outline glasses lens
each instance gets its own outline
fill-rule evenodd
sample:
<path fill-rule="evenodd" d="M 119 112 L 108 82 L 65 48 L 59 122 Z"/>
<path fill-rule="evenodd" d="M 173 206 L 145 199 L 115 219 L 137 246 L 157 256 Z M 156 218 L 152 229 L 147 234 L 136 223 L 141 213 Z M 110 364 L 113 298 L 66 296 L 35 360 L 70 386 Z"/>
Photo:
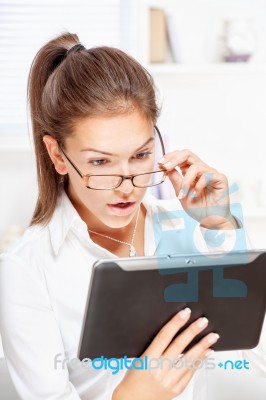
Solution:
<path fill-rule="evenodd" d="M 93 189 L 111 189 L 119 185 L 122 179 L 121 177 L 104 175 L 99 176 L 93 175 L 94 176 L 90 176 L 88 182 L 87 186 Z"/>
<path fill-rule="evenodd" d="M 163 171 L 157 171 L 151 173 L 143 174 L 135 176 L 133 182 L 134 180 L 134 185 L 140 187 L 148 187 L 158 185 L 164 181 L 165 176 L 165 172 Z"/>

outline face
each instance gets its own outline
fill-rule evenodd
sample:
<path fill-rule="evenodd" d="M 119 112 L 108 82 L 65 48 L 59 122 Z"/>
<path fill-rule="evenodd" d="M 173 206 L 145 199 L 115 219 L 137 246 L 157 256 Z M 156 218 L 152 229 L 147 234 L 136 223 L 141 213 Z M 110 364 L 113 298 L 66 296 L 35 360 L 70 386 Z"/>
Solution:
<path fill-rule="evenodd" d="M 139 174 L 154 170 L 155 152 L 155 145 L 153 124 L 145 119 L 139 112 L 135 111 L 129 114 L 111 117 L 86 118 L 75 125 L 74 134 L 65 141 L 65 151 L 68 156 L 83 174 L 113 174 L 126 175 Z M 131 222 L 135 215 L 147 189 L 134 187 L 129 179 L 123 181 L 119 188 L 108 190 L 97 190 L 87 189 L 81 177 L 64 157 L 65 166 L 69 175 L 69 183 L 68 192 L 69 196 L 80 215 L 87 222 L 90 229 L 102 231 L 107 227 L 114 228 L 121 228 L 126 226 Z"/>

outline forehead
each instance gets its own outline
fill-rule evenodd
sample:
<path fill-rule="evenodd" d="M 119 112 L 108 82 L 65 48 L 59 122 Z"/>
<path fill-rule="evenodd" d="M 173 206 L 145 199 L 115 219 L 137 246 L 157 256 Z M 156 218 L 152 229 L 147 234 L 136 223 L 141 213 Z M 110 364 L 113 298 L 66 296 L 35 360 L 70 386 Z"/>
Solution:
<path fill-rule="evenodd" d="M 153 136 L 153 123 L 145 118 L 141 113 L 134 111 L 129 114 L 125 114 L 109 117 L 90 117 L 82 119 L 76 122 L 73 132 L 73 135 L 66 140 L 66 147 L 70 146 L 80 150 L 88 148 L 94 148 L 109 151 L 121 152 L 123 150 L 132 150 L 136 149 L 146 142 L 149 138 Z"/>

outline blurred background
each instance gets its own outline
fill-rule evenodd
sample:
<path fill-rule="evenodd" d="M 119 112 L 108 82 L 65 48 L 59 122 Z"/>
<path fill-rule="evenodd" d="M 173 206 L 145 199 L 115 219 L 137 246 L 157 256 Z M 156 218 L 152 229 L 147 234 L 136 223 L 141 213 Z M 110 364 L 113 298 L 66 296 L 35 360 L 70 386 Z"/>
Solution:
<path fill-rule="evenodd" d="M 34 208 L 37 192 L 33 149 L 26 94 L 27 78 L 34 55 L 45 42 L 65 31 L 77 33 L 81 41 L 87 48 L 100 45 L 107 45 L 121 48 L 139 60 L 153 76 L 158 90 L 158 99 L 163 109 L 158 124 L 169 150 L 189 148 L 206 162 L 227 175 L 230 183 L 232 202 L 241 202 L 246 227 L 254 248 L 266 248 L 266 50 L 266 2 L 261 0 L 63 0 L 0 0 L 0 164 L 1 200 L 0 215 L 0 252 L 19 236 L 28 225 Z M 163 197 L 173 196 L 170 185 L 164 184 L 155 195 Z M 221 399 L 217 393 L 211 400 Z"/>

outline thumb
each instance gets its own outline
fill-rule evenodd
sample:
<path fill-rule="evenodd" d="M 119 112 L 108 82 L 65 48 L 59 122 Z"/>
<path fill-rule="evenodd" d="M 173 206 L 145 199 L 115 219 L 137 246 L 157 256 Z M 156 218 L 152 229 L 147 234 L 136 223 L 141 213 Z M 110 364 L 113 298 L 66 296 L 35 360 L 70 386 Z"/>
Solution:
<path fill-rule="evenodd" d="M 180 190 L 182 185 L 183 177 L 176 169 L 171 170 L 173 171 L 169 171 L 167 175 L 171 182 L 173 186 L 177 197 L 178 197 L 179 193 Z"/>

